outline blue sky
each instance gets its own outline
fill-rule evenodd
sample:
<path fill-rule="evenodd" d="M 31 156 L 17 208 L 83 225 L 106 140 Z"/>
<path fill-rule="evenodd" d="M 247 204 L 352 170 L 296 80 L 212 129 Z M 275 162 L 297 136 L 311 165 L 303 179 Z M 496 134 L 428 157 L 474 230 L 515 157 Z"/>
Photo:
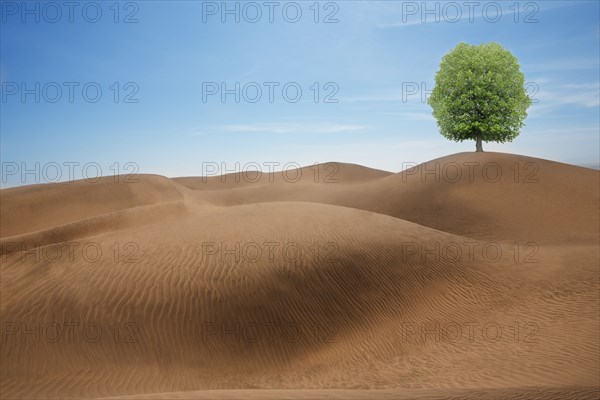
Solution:
<path fill-rule="evenodd" d="M 233 170 L 237 164 L 276 162 L 305 165 L 331 161 L 349 162 L 399 172 L 405 163 L 420 162 L 457 152 L 474 150 L 474 142 L 451 143 L 440 135 L 429 106 L 422 99 L 422 89 L 431 90 L 441 57 L 461 41 L 473 44 L 496 41 L 518 57 L 531 96 L 535 100 L 520 136 L 509 144 L 485 144 L 484 149 L 522 154 L 576 164 L 599 164 L 599 94 L 600 3 L 596 1 L 513 1 L 445 2 L 353 1 L 319 2 L 316 8 L 313 1 L 275 2 L 271 9 L 263 2 L 227 2 L 227 9 L 239 9 L 239 23 L 233 14 L 223 14 L 223 2 L 173 1 L 106 2 L 80 2 L 71 10 L 60 2 L 27 2 L 25 13 L 23 2 L 2 1 L 0 78 L 2 85 L 0 156 L 3 164 L 2 188 L 45 179 L 42 173 L 7 174 L 6 168 L 35 169 L 35 164 L 59 163 L 63 180 L 67 179 L 65 163 L 80 163 L 72 169 L 77 177 L 87 163 L 99 164 L 102 175 L 112 175 L 118 162 L 120 171 L 127 162 L 134 163 L 137 172 L 182 176 L 202 174 L 202 163 L 215 162 Z M 235 93 L 220 97 L 221 84 L 233 90 L 238 82 L 240 101 L 236 102 Z M 210 95 L 211 82 L 216 83 L 219 93 Z M 253 103 L 259 86 L 263 97 Z M 294 103 L 298 86 L 303 93 Z M 273 91 L 273 102 L 269 101 L 269 84 Z"/>

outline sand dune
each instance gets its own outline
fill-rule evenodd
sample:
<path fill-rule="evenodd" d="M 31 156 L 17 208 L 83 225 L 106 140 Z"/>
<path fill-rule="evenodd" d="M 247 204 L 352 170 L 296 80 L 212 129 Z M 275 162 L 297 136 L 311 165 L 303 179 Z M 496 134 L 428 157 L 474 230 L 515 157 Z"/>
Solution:
<path fill-rule="evenodd" d="M 193 189 L 214 190 L 205 194 L 207 199 L 219 205 L 231 205 L 261 202 L 288 201 L 311 201 L 345 206 L 389 215 L 448 232 L 476 238 L 494 240 L 509 240 L 522 239 L 563 243 L 568 242 L 579 243 L 582 239 L 597 244 L 599 237 L 600 214 L 598 208 L 600 193 L 598 171 L 545 160 L 508 154 L 487 153 L 461 153 L 424 163 L 397 174 L 369 174 L 374 178 L 357 186 L 353 180 L 344 179 L 350 174 L 343 173 L 349 166 L 345 164 L 336 164 L 340 172 L 330 177 L 328 182 L 319 181 L 315 183 L 310 173 L 306 180 L 295 182 L 283 179 L 278 185 L 265 183 L 282 178 L 278 172 L 256 184 L 250 184 L 242 179 L 238 185 L 231 178 L 224 183 L 215 178 L 203 182 L 202 178 L 187 178 L 180 182 Z M 237 189 L 217 191 L 220 185 Z M 353 169 L 354 174 L 361 175 L 360 171 Z"/>
<path fill-rule="evenodd" d="M 174 178 L 173 180 L 193 190 L 219 190 L 271 184 L 280 184 L 325 183 L 362 183 L 392 175 L 390 172 L 370 168 L 354 164 L 332 162 L 294 169 L 290 167 L 284 169 L 270 172 L 276 166 L 258 165 L 259 168 L 253 170 L 251 165 L 245 165 L 244 171 L 214 176 L 214 173 L 209 176 L 199 177 L 190 177 Z M 220 166 L 211 167 L 218 171 Z"/>
<path fill-rule="evenodd" d="M 431 399 L 454 398 L 597 398 L 599 372 L 599 172 L 538 159 L 498 153 L 463 153 L 436 160 L 396 175 L 349 164 L 336 164 L 336 173 L 324 181 L 322 173 L 332 171 L 327 165 L 303 169 L 297 182 L 277 173 L 252 182 L 245 176 L 170 179 L 142 174 L 137 184 L 116 183 L 109 177 L 94 185 L 83 181 L 1 190 L 2 251 L 0 316 L 2 324 L 0 391 L 8 398 L 365 398 Z M 455 178 L 449 168 L 471 162 L 498 165 L 503 175 L 493 183 L 490 175 Z M 438 182 L 421 176 L 419 171 L 440 169 Z"/>
<path fill-rule="evenodd" d="M 133 176 L 104 177 L 100 178 L 95 182 L 90 182 L 83 180 L 71 182 L 52 184 L 34 185 L 0 190 L 2 229 L 0 233 L 0 237 L 7 237 L 53 227 L 111 212 L 128 209 L 144 205 L 149 205 L 182 200 L 182 196 L 175 184 L 167 178 L 155 175 L 137 175 Z"/>

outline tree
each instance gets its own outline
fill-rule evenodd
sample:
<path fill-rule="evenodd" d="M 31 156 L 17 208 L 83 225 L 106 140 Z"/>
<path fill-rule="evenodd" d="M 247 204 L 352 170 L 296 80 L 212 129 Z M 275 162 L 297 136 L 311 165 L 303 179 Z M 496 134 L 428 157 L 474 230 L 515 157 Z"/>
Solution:
<path fill-rule="evenodd" d="M 476 140 L 476 151 L 483 151 L 482 141 L 504 142 L 513 140 L 519 133 L 527 114 L 526 110 L 532 103 L 526 92 L 524 85 L 525 79 L 517 60 L 510 52 L 497 43 L 482 44 L 478 46 L 461 43 L 443 57 L 435 77 L 435 85 L 428 102 L 432 108 L 442 135 L 453 141 Z"/>

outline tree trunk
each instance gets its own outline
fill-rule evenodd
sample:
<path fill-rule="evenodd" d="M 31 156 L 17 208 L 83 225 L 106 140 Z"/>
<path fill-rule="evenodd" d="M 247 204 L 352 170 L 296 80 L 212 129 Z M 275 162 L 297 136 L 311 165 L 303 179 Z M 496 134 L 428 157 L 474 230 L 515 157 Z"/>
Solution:
<path fill-rule="evenodd" d="M 476 139 L 476 152 L 483 152 L 482 144 L 482 140 L 480 136 L 477 136 Z"/>

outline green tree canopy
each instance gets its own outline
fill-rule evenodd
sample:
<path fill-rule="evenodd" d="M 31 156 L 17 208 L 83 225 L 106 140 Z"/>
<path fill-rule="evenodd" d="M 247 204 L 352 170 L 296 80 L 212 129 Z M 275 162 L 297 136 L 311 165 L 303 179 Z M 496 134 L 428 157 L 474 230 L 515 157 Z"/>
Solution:
<path fill-rule="evenodd" d="M 482 141 L 504 142 L 513 140 L 519 133 L 531 102 L 524 87 L 525 79 L 517 60 L 510 52 L 497 43 L 474 45 L 461 43 L 442 58 L 440 68 L 435 77 L 435 85 L 428 102 L 433 109 L 433 114 L 443 136 L 453 141 L 476 140 L 476 151 L 482 151 Z"/>

